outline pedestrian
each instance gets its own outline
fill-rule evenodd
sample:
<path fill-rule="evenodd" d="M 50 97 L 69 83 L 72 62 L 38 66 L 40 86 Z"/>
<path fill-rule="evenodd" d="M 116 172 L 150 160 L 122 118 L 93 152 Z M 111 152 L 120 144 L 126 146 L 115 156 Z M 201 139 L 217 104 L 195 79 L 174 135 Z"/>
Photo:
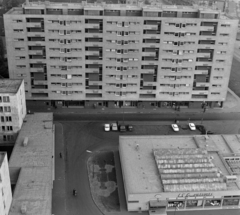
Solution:
<path fill-rule="evenodd" d="M 62 153 L 59 154 L 60 158 L 62 158 Z"/>

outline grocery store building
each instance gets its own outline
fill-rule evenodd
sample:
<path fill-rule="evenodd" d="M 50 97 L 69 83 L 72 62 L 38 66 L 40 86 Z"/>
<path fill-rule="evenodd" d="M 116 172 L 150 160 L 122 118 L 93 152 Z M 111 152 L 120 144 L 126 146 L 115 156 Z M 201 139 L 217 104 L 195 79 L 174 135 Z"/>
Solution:
<path fill-rule="evenodd" d="M 196 136 L 121 136 L 119 140 L 119 148 L 123 177 L 127 206 L 128 211 L 149 211 L 150 214 L 166 214 L 170 212 L 182 214 L 192 213 L 194 210 L 198 214 L 206 214 L 210 209 L 214 214 L 219 212 L 223 213 L 234 212 L 232 214 L 240 214 L 240 183 L 239 179 L 240 169 L 240 135 L 213 135 L 209 136 L 201 135 Z"/>

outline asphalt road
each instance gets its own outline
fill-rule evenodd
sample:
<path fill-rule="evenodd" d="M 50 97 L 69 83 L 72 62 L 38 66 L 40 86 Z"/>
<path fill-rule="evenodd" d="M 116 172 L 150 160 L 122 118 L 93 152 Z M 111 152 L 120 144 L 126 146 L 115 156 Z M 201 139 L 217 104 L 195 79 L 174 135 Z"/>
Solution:
<path fill-rule="evenodd" d="M 196 114 L 197 113 L 186 113 L 179 112 L 170 114 L 163 113 L 161 114 L 156 113 L 146 114 L 133 113 L 109 114 L 103 113 L 105 114 L 86 114 L 88 113 L 80 114 L 75 114 L 77 113 L 72 114 L 54 113 L 54 120 L 57 121 L 124 121 L 122 120 L 131 121 L 172 121 L 176 119 L 179 120 L 187 120 L 189 119 L 197 121 L 202 119 L 207 120 L 240 120 L 240 113 L 208 113 L 208 112 Z"/>
<path fill-rule="evenodd" d="M 58 125 L 62 124 L 63 131 L 58 132 L 59 137 L 56 143 L 56 151 L 59 146 L 64 152 L 64 158 L 66 170 L 65 174 L 61 170 L 61 174 L 65 175 L 65 185 L 64 191 L 57 191 L 61 194 L 65 194 L 65 201 L 64 210 L 59 211 L 56 204 L 55 206 L 56 210 L 52 212 L 56 215 L 102 215 L 101 211 L 96 206 L 92 199 L 88 178 L 87 163 L 88 158 L 94 153 L 103 150 L 109 150 L 116 151 L 118 148 L 118 139 L 121 132 L 103 132 L 103 122 L 77 122 L 76 117 L 71 119 L 75 121 L 69 122 L 65 121 L 58 123 Z M 126 135 L 136 134 L 153 135 L 157 134 L 160 135 L 166 132 L 171 135 L 176 135 L 169 126 L 145 126 L 143 121 L 140 125 L 136 126 L 134 132 L 123 134 Z M 208 210 L 210 211 L 205 211 L 205 215 L 239 215 L 239 211 L 233 210 L 226 212 L 226 210 L 218 211 Z M 203 213 L 197 211 L 191 212 L 183 212 L 177 211 L 176 214 L 187 215 L 199 215 Z M 127 212 L 126 209 L 118 213 L 120 215 L 129 215 L 137 214 L 139 213 Z M 78 191 L 78 197 L 73 197 L 72 193 L 73 188 Z M 116 215 L 116 213 L 108 213 L 108 215 Z M 96 121 L 96 115 L 91 114 Z M 111 116 L 116 120 L 116 115 Z M 124 193 L 124 189 L 118 191 Z M 88 154 L 87 150 L 93 152 Z M 147 214 L 147 211 L 141 214 Z M 62 144 L 64 144 L 64 148 L 62 148 Z M 174 212 L 168 214 L 173 215 Z M 59 159 L 60 163 L 63 160 Z M 70 121 L 67 117 L 66 120 Z M 149 122 L 149 117 L 147 117 L 147 118 Z"/>

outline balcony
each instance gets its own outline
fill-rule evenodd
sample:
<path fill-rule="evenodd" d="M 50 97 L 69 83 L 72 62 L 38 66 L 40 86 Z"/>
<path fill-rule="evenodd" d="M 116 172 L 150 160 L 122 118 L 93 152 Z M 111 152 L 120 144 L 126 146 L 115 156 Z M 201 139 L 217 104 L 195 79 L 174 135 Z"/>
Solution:
<path fill-rule="evenodd" d="M 156 52 L 142 52 L 142 56 L 144 56 L 155 57 L 156 56 Z"/>
<path fill-rule="evenodd" d="M 46 63 L 46 59 L 29 59 L 29 62 L 35 64 L 33 63 L 40 64 L 45 64 Z"/>
<path fill-rule="evenodd" d="M 200 26 L 200 31 L 214 31 L 214 26 Z"/>
<path fill-rule="evenodd" d="M 41 23 L 36 22 L 32 22 L 30 23 L 29 21 L 27 24 L 26 22 L 26 27 L 33 28 L 41 28 Z"/>
<path fill-rule="evenodd" d="M 209 91 L 207 90 L 196 90 L 195 92 L 195 89 L 192 93 L 193 96 L 193 94 L 196 95 L 208 95 L 209 93 Z"/>
<path fill-rule="evenodd" d="M 194 74 L 208 74 L 208 70 L 196 70 L 195 69 Z"/>
<path fill-rule="evenodd" d="M 210 85 L 210 83 L 202 82 L 203 83 L 199 82 L 197 84 L 196 82 L 196 87 L 209 87 Z M 196 92 L 195 90 L 194 92 Z"/>
<path fill-rule="evenodd" d="M 141 73 L 148 74 L 154 74 L 155 73 L 155 69 L 143 69 L 142 68 Z"/>
<path fill-rule="evenodd" d="M 86 50 L 85 55 L 95 56 L 99 56 L 99 54 L 100 56 L 99 51 L 87 51 Z"/>
<path fill-rule="evenodd" d="M 202 58 L 210 58 L 211 57 L 211 53 L 207 52 L 209 53 L 205 53 L 201 52 L 202 53 L 197 53 L 197 56 L 195 57 Z"/>
<path fill-rule="evenodd" d="M 90 23 L 86 24 L 85 23 L 85 28 L 88 29 L 99 29 L 100 27 L 100 25 L 98 24 L 93 24 L 95 23 L 89 24 Z"/>
<path fill-rule="evenodd" d="M 47 85 L 48 83 L 48 81 L 44 80 L 34 80 L 34 85 Z"/>
<path fill-rule="evenodd" d="M 95 73 L 99 74 L 99 68 L 86 68 L 85 72 L 86 70 L 86 73 Z"/>
<path fill-rule="evenodd" d="M 29 41 L 28 44 L 30 46 L 45 46 L 45 41 Z"/>
<path fill-rule="evenodd" d="M 156 25 L 143 25 L 143 29 L 148 30 L 157 30 L 158 28 L 158 26 Z"/>
<path fill-rule="evenodd" d="M 144 94 L 141 93 L 139 96 L 139 98 L 150 99 L 156 98 L 156 94 L 152 94 L 148 93 Z"/>
<path fill-rule="evenodd" d="M 30 50 L 28 51 L 29 55 L 43 55 L 43 50 Z"/>
<path fill-rule="evenodd" d="M 44 68 L 30 68 L 30 72 L 44 72 Z"/>
<path fill-rule="evenodd" d="M 27 32 L 27 36 L 30 37 L 45 37 L 45 33 L 43 32 Z"/>
<path fill-rule="evenodd" d="M 31 92 L 34 93 L 48 93 L 48 89 L 31 89 Z"/>

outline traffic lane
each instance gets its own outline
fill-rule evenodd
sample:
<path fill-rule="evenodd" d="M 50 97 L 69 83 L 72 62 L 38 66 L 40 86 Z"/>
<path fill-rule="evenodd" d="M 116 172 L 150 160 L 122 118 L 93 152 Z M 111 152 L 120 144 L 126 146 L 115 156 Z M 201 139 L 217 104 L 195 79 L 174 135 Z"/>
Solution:
<path fill-rule="evenodd" d="M 202 118 L 205 120 L 239 120 L 240 118 L 240 113 L 208 113 L 207 110 L 204 114 L 203 112 L 197 113 L 186 113 L 182 112 L 170 113 L 143 113 L 145 114 L 137 113 L 124 113 L 118 114 L 120 113 L 115 113 L 89 114 L 85 113 L 83 114 L 75 113 L 77 114 L 72 114 L 54 113 L 54 121 L 126 121 L 171 121 L 176 119 L 179 120 L 201 120 Z"/>
<path fill-rule="evenodd" d="M 69 123 L 65 122 L 61 124 L 63 124 L 64 128 L 64 139 L 66 146 L 66 175 L 67 203 L 68 215 L 75 215 L 79 214 L 90 215 L 94 214 L 95 215 L 102 215 L 102 214 L 93 202 L 90 190 L 88 178 L 87 164 L 87 160 L 89 155 L 86 151 L 89 147 L 93 147 L 96 142 L 88 141 L 89 137 L 89 133 L 86 132 L 86 130 L 89 130 L 89 126 L 85 124 L 81 124 L 74 122 Z M 72 195 L 73 188 L 77 190 L 78 194 L 76 197 Z"/>
<path fill-rule="evenodd" d="M 104 132 L 103 125 L 102 123 L 86 122 L 62 122 L 64 129 L 64 140 L 66 145 L 67 163 L 66 179 L 67 195 L 68 215 L 82 214 L 87 215 L 102 215 L 101 211 L 97 208 L 93 200 L 91 195 L 89 182 L 88 177 L 87 163 L 88 159 L 94 152 L 112 148 L 117 149 L 118 141 L 118 132 Z M 79 192 L 76 198 L 72 194 L 73 189 L 75 189 Z M 88 153 L 87 151 L 91 152 L 93 153 Z"/>

